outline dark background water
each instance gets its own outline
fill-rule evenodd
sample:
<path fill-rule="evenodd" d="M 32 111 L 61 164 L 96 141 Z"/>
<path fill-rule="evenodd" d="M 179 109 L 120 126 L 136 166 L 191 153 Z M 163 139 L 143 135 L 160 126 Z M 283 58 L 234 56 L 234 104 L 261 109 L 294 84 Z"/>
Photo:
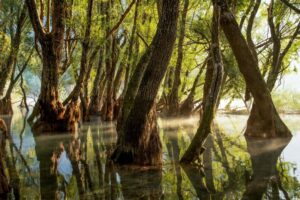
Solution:
<path fill-rule="evenodd" d="M 300 199 L 300 126 L 299 122 L 300 116 L 296 115 L 288 115 L 283 117 L 295 136 L 290 140 L 277 139 L 267 140 L 251 140 L 243 137 L 243 130 L 246 123 L 247 116 L 239 115 L 218 115 L 214 125 L 214 133 L 206 142 L 206 150 L 202 158 L 202 162 L 196 165 L 184 166 L 179 165 L 178 161 L 189 144 L 198 126 L 198 118 L 172 119 L 159 119 L 160 133 L 163 144 L 163 158 L 164 162 L 161 170 L 135 167 L 131 169 L 114 166 L 106 159 L 112 150 L 116 140 L 115 123 L 103 123 L 96 119 L 91 123 L 83 125 L 80 131 L 75 134 L 70 133 L 45 135 L 34 137 L 22 114 L 18 113 L 11 120 L 11 138 L 7 141 L 6 150 L 7 156 L 6 160 L 8 173 L 13 187 L 10 199 L 18 198 L 23 199 L 63 199 L 63 195 L 70 199 Z M 51 169 L 53 165 L 51 158 L 54 152 L 58 151 L 61 143 L 64 147 L 72 166 L 72 177 L 69 183 L 65 182 L 63 176 Z M 8 122 L 8 118 L 4 117 Z"/>

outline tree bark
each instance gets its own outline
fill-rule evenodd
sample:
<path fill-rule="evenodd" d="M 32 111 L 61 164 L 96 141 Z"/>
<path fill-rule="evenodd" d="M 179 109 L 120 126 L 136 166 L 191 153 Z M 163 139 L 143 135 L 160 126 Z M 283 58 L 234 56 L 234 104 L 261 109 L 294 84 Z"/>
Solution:
<path fill-rule="evenodd" d="M 212 41 L 210 52 L 212 59 L 213 72 L 210 86 L 208 95 L 206 97 L 204 105 L 203 114 L 199 127 L 196 134 L 188 148 L 181 159 L 181 163 L 187 164 L 196 161 L 199 155 L 203 152 L 204 148 L 203 145 L 211 131 L 211 126 L 216 110 L 216 106 L 220 90 L 224 72 L 220 49 L 219 44 L 219 34 L 220 12 L 220 8 L 215 2 L 213 8 L 212 29 L 211 33 Z"/>
<path fill-rule="evenodd" d="M 124 129 L 120 129 L 118 133 L 117 147 L 111 157 L 113 161 L 119 164 L 138 165 L 160 165 L 162 161 L 162 145 L 160 141 L 156 118 L 156 113 L 154 107 L 154 103 L 161 82 L 163 78 L 170 60 L 176 37 L 176 30 L 179 5 L 179 0 L 164 0 L 162 7 L 163 11 L 159 21 L 157 31 L 153 41 L 153 51 L 137 91 L 136 96 L 128 113 L 128 117 L 125 118 Z"/>
<path fill-rule="evenodd" d="M 41 83 L 41 92 L 37 103 L 39 107 L 36 109 L 40 111 L 40 116 L 33 126 L 33 130 L 36 132 L 68 131 L 75 131 L 77 122 L 75 116 L 79 109 L 73 104 L 71 104 L 65 109 L 59 99 L 58 85 L 59 75 L 64 39 L 65 28 L 64 21 L 66 6 L 67 6 L 65 1 L 54 0 L 52 6 L 52 31 L 48 33 L 42 25 L 37 12 L 37 7 L 34 0 L 26 0 L 26 5 L 27 5 L 30 18 L 36 37 L 41 46 L 42 54 L 42 61 L 43 65 Z"/>
<path fill-rule="evenodd" d="M 261 75 L 256 61 L 241 32 L 235 19 L 233 15 L 229 10 L 227 6 L 225 1 L 221 1 L 220 5 L 222 9 L 221 14 L 221 25 L 227 39 L 232 49 L 236 59 L 238 63 L 239 70 L 240 70 L 251 93 L 254 99 L 254 105 L 247 123 L 247 128 L 245 134 L 246 136 L 261 137 L 292 136 L 289 130 L 280 118 L 274 105 L 269 91 L 266 84 Z"/>
<path fill-rule="evenodd" d="M 177 115 L 179 110 L 179 91 L 182 67 L 183 55 L 183 47 L 185 35 L 186 23 L 187 11 L 188 13 L 189 0 L 184 0 L 184 6 L 181 17 L 180 32 L 178 44 L 177 59 L 176 63 L 174 80 L 171 91 L 169 97 L 169 109 L 168 114 L 172 116 L 173 115 Z"/>

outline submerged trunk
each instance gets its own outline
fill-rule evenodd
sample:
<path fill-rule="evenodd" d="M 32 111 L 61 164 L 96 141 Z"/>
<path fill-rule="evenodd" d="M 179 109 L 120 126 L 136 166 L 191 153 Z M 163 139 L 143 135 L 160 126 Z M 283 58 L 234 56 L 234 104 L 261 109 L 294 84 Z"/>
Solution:
<path fill-rule="evenodd" d="M 228 9 L 224 2 L 222 6 L 221 19 L 221 25 L 227 39 L 232 49 L 238 64 L 239 69 L 244 77 L 246 84 L 250 91 L 254 99 L 253 108 L 247 123 L 247 128 L 245 134 L 246 136 L 259 137 L 274 137 L 279 136 L 283 137 L 287 136 L 291 136 L 290 131 L 281 119 L 274 105 L 269 91 L 266 84 L 261 75 L 256 61 L 242 34 L 234 17 L 232 13 Z"/>
<path fill-rule="evenodd" d="M 129 111 L 126 111 L 128 108 L 123 108 L 127 113 L 125 118 L 123 118 L 124 123 L 123 128 L 118 130 L 118 137 L 117 146 L 112 156 L 112 160 L 117 163 L 121 164 L 154 165 L 160 165 L 162 161 L 162 145 L 160 141 L 156 118 L 156 113 L 154 103 L 160 84 L 163 78 L 170 60 L 176 36 L 176 29 L 179 5 L 179 0 L 165 0 L 163 3 L 163 12 L 160 18 L 156 34 L 151 45 L 153 45 L 153 50 L 140 84 L 134 99 L 132 105 L 129 106 Z M 127 93 L 131 90 L 129 87 Z M 165 49 L 162 53 L 161 49 Z"/>
<path fill-rule="evenodd" d="M 213 72 L 212 74 L 211 83 L 209 87 L 209 92 L 205 99 L 204 107 L 203 111 L 203 115 L 201 119 L 200 125 L 195 136 L 192 141 L 187 150 L 181 159 L 181 163 L 187 164 L 196 161 L 199 156 L 204 150 L 203 146 L 206 139 L 211 131 L 211 124 L 213 120 L 216 110 L 216 106 L 221 86 L 223 75 L 223 65 L 219 45 L 219 19 L 220 15 L 219 14 L 220 10 L 218 5 L 214 4 L 214 8 L 212 22 L 212 42 L 210 52 L 212 59 Z"/>

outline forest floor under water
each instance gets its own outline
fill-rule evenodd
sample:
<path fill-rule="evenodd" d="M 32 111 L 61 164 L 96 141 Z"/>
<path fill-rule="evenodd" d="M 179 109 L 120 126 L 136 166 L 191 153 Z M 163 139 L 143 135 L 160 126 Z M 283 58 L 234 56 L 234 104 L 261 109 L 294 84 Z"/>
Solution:
<path fill-rule="evenodd" d="M 6 143 L 6 157 L 7 172 L 10 176 L 10 181 L 13 188 L 10 199 L 66 199 L 131 199 L 242 199 L 300 199 L 300 115 L 282 115 L 284 120 L 294 135 L 292 139 L 278 139 L 258 140 L 248 139 L 243 136 L 243 132 L 248 116 L 244 115 L 234 115 L 218 114 L 214 124 L 214 134 L 206 140 L 206 149 L 203 155 L 202 167 L 196 165 L 180 166 L 179 160 L 188 146 L 198 126 L 198 117 L 171 119 L 159 119 L 160 135 L 163 145 L 163 164 L 161 170 L 145 168 L 126 169 L 115 166 L 106 160 L 113 149 L 117 136 L 115 130 L 115 123 L 102 122 L 97 119 L 82 125 L 80 130 L 75 134 L 68 133 L 34 136 L 22 113 L 16 113 L 11 120 L 10 129 L 11 137 Z M 2 116 L 6 121 L 10 121 L 6 116 Z"/>

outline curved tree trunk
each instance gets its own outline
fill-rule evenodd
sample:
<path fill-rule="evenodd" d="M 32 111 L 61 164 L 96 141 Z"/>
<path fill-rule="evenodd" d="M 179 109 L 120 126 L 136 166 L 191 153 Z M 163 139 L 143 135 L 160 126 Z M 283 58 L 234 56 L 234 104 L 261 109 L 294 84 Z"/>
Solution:
<path fill-rule="evenodd" d="M 119 129 L 118 136 L 117 146 L 112 156 L 112 161 L 121 164 L 153 165 L 160 165 L 162 161 L 162 147 L 159 136 L 159 131 L 157 125 L 155 108 L 154 103 L 160 84 L 163 78 L 170 60 L 176 37 L 176 30 L 179 5 L 179 0 L 164 0 L 162 7 L 163 11 L 159 21 L 157 31 L 152 43 L 153 49 L 150 59 L 143 76 L 136 94 L 134 100 L 126 118 L 123 118 L 124 122 L 123 128 Z M 165 49 L 162 53 L 161 49 Z M 128 92 L 132 88 L 128 88 Z"/>
<path fill-rule="evenodd" d="M 203 146 L 206 139 L 211 132 L 211 126 L 216 110 L 216 106 L 220 90 L 223 77 L 223 66 L 219 44 L 219 25 L 220 13 L 219 15 L 220 10 L 218 5 L 214 3 L 214 6 L 212 22 L 212 42 L 210 52 L 212 58 L 211 60 L 213 68 L 213 71 L 208 95 L 205 97 L 203 113 L 199 127 L 196 134 L 188 148 L 181 159 L 181 163 L 187 164 L 196 161 L 199 156 L 204 150 Z"/>
<path fill-rule="evenodd" d="M 229 10 L 224 0 L 221 4 L 222 9 L 221 14 L 221 26 L 237 60 L 239 69 L 244 77 L 246 84 L 250 91 L 254 99 L 253 108 L 247 123 L 247 128 L 245 134 L 247 136 L 258 137 L 262 137 L 291 136 L 290 131 L 281 119 L 274 105 L 269 91 L 266 84 L 261 75 L 256 61 L 241 32 L 235 19 L 233 15 Z"/>

